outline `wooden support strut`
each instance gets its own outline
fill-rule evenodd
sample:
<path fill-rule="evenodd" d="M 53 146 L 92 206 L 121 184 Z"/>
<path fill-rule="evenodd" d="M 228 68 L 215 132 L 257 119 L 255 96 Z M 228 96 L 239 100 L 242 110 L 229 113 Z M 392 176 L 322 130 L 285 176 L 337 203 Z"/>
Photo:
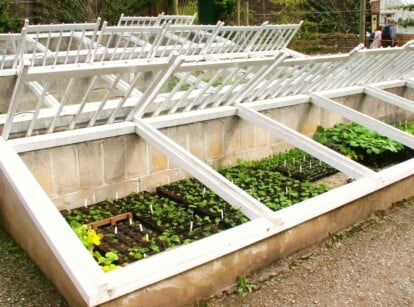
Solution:
<path fill-rule="evenodd" d="M 87 224 L 88 228 L 91 228 L 95 230 L 99 227 L 104 226 L 109 224 L 113 226 L 115 226 L 117 222 L 124 220 L 129 220 L 132 224 L 133 216 L 131 212 L 127 212 L 129 213 L 125 213 L 121 214 L 108 218 L 98 221 Z"/>

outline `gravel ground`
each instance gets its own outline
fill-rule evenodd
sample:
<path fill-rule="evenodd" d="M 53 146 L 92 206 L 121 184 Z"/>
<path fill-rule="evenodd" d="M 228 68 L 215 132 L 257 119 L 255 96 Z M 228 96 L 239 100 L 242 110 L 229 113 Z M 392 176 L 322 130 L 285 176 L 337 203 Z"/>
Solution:
<path fill-rule="evenodd" d="M 241 294 L 227 294 L 204 303 L 209 307 L 228 306 L 312 306 L 316 305 L 327 306 L 414 306 L 414 198 L 397 204 L 391 209 L 379 215 L 375 215 L 366 221 L 332 237 L 300 258 L 292 257 L 272 266 L 249 278 L 251 284 L 260 288 L 249 293 L 247 290 Z"/>
<path fill-rule="evenodd" d="M 380 215 L 376 215 L 359 225 L 355 225 L 342 233 L 337 234 L 313 249 L 301 252 L 301 258 L 295 255 L 263 270 L 247 280 L 259 288 L 250 293 L 246 291 L 241 294 L 226 294 L 199 304 L 199 305 L 212 307 L 219 306 L 308 306 L 312 305 L 333 306 L 414 306 L 414 198 L 397 204 L 390 210 Z M 21 249 L 20 249 L 0 226 L 0 306 L 67 306 L 64 300 Z"/>

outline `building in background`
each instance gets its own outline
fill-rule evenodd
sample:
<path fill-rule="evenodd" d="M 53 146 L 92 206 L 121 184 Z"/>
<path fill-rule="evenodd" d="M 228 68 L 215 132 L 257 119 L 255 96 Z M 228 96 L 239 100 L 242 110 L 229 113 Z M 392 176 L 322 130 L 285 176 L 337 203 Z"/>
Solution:
<path fill-rule="evenodd" d="M 414 6 L 414 0 L 370 0 L 371 8 L 371 24 L 372 26 L 371 31 L 375 31 L 379 25 L 384 26 L 393 22 L 394 20 L 397 24 L 397 34 L 402 34 L 400 35 L 409 34 L 414 35 L 414 11 L 409 10 L 407 6 Z"/>

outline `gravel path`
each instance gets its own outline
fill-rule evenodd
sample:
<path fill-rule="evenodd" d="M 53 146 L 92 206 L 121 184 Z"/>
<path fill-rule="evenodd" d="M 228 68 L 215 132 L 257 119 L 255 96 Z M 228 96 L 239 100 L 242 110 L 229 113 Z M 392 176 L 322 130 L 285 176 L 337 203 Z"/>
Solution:
<path fill-rule="evenodd" d="M 199 306 L 241 306 L 245 307 L 278 306 L 414 306 L 414 199 L 398 204 L 384 214 L 374 216 L 363 223 L 352 227 L 340 234 L 334 236 L 319 246 L 301 253 L 302 257 L 293 256 L 276 264 L 249 278 L 252 284 L 260 288 L 251 293 L 245 292 L 239 295 L 234 294 L 226 295 L 204 302 Z M 65 301 L 48 282 L 33 263 L 0 227 L 0 287 L 0 306 L 66 306 Z"/>
<path fill-rule="evenodd" d="M 414 199 L 400 203 L 381 216 L 376 215 L 363 223 L 352 227 L 340 234 L 336 235 L 325 242 L 302 258 L 288 259 L 277 264 L 250 278 L 251 283 L 260 288 L 250 293 L 246 291 L 239 295 L 233 294 L 214 299 L 207 302 L 208 307 L 223 306 L 312 306 L 316 305 L 327 306 L 414 306 Z"/>

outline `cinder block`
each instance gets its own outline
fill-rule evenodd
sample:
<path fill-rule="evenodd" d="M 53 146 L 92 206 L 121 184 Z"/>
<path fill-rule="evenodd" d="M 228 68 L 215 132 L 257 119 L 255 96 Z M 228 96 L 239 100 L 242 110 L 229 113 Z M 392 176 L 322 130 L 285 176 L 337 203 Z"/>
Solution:
<path fill-rule="evenodd" d="M 280 108 L 271 110 L 265 112 L 265 115 L 274 120 L 280 123 L 282 123 L 283 117 L 283 112 L 282 108 Z M 284 140 L 280 138 L 275 135 L 270 133 L 269 142 L 270 145 L 276 145 L 282 142 L 284 142 Z"/>
<path fill-rule="evenodd" d="M 254 147 L 268 146 L 270 142 L 270 135 L 269 131 L 265 130 L 260 127 L 256 126 L 254 126 L 255 140 L 254 145 L 256 146 Z"/>
<path fill-rule="evenodd" d="M 174 182 L 178 180 L 179 179 L 178 172 L 174 170 L 167 170 L 159 172 L 150 174 L 150 175 L 142 177 L 139 181 L 140 186 L 140 191 L 147 191 L 152 192 L 154 191 L 156 187 Z"/>
<path fill-rule="evenodd" d="M 282 120 L 282 124 L 283 124 L 295 130 L 299 129 L 298 128 L 298 121 L 297 117 L 298 111 L 299 106 L 292 106 L 294 107 L 290 107 L 282 108 L 283 116 Z"/>
<path fill-rule="evenodd" d="M 104 184 L 104 173 L 103 154 L 102 141 L 96 141 L 92 142 L 85 142 L 78 145 L 79 163 L 80 183 L 81 189 L 86 189 L 98 186 Z"/>
<path fill-rule="evenodd" d="M 110 138 L 103 141 L 104 170 L 104 175 L 105 183 L 114 183 L 119 181 L 125 178 L 125 173 L 126 167 L 125 163 L 126 159 L 125 141 L 123 137 L 119 137 L 117 138 Z"/>
<path fill-rule="evenodd" d="M 210 121 L 206 123 L 206 143 L 207 159 L 213 159 L 218 158 L 223 156 L 223 120 L 213 120 L 215 121 Z"/>
<path fill-rule="evenodd" d="M 73 192 L 77 191 L 80 187 L 80 182 L 78 165 L 77 151 L 75 146 L 65 146 L 61 147 L 50 149 L 50 153 L 52 157 L 53 169 L 53 178 L 56 188 L 57 193 L 61 194 Z"/>
<path fill-rule="evenodd" d="M 51 155 L 49 150 L 37 150 L 39 151 L 21 153 L 20 156 L 32 173 L 42 187 L 49 196 L 55 195 L 56 191 L 55 186 L 53 180 L 53 168 L 51 160 Z"/>
<path fill-rule="evenodd" d="M 236 151 L 240 149 L 241 139 L 240 131 L 240 127 L 238 118 L 234 117 L 230 117 L 223 120 L 224 142 L 224 148 L 225 156 L 230 155 Z"/>
<path fill-rule="evenodd" d="M 91 205 L 95 203 L 96 202 L 94 192 L 93 190 L 81 190 L 71 193 L 67 193 L 57 198 L 52 198 L 52 200 L 56 206 L 59 210 L 70 209 L 72 209 L 80 207 L 87 205 Z"/>
<path fill-rule="evenodd" d="M 302 104 L 298 109 L 298 132 L 307 135 L 313 135 L 319 123 L 319 113 L 320 109 L 318 107 L 311 104 Z"/>
<path fill-rule="evenodd" d="M 174 142 L 185 150 L 188 150 L 188 125 L 183 125 L 185 126 L 174 126 L 162 131 L 164 133 Z M 171 160 L 169 160 L 169 168 L 172 169 L 179 168 L 178 164 Z"/>
<path fill-rule="evenodd" d="M 126 172 L 127 178 L 131 178 L 148 174 L 149 170 L 147 143 L 144 139 L 135 134 L 131 135 L 125 136 L 126 146 Z"/>
<path fill-rule="evenodd" d="M 185 126 L 176 126 L 168 128 L 167 131 L 163 130 L 162 132 L 165 133 L 172 140 L 183 148 L 186 149 L 188 148 L 188 125 L 183 125 Z"/>
<path fill-rule="evenodd" d="M 168 158 L 162 153 L 149 144 L 149 158 L 150 173 L 159 171 L 164 170 L 168 168 Z"/>
<path fill-rule="evenodd" d="M 195 156 L 204 161 L 205 161 L 205 134 L 206 134 L 205 130 L 206 128 L 204 123 L 196 123 L 191 125 L 191 127 L 188 132 L 189 133 L 188 137 L 189 147 L 190 152 Z"/>
<path fill-rule="evenodd" d="M 241 149 L 245 149 L 254 147 L 255 139 L 254 130 L 254 126 L 248 122 L 241 119 L 240 124 L 240 147 Z"/>
<path fill-rule="evenodd" d="M 117 182 L 118 183 L 108 184 L 104 186 L 95 188 L 94 191 L 94 198 L 96 203 L 104 200 L 109 198 L 116 199 L 116 197 L 120 198 L 124 197 L 133 192 L 139 192 L 139 180 L 137 177 L 136 179 Z"/>

